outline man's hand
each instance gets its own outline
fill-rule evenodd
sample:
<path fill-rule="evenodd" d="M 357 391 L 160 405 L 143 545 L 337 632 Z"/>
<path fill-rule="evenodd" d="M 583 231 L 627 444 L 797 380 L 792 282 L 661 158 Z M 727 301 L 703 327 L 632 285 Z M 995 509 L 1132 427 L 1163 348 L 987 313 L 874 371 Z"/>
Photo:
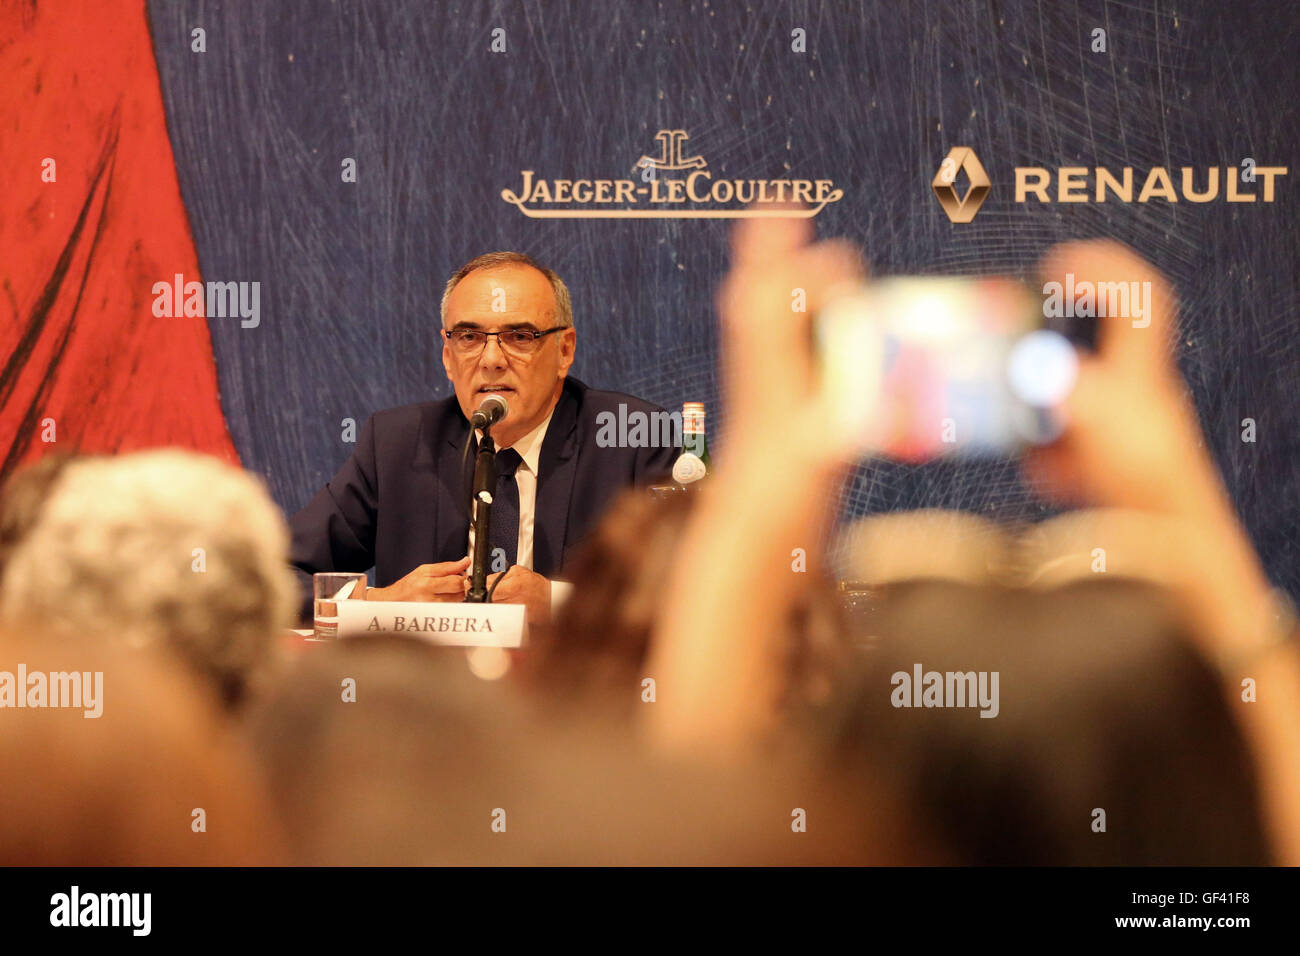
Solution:
<path fill-rule="evenodd" d="M 550 580 L 520 565 L 514 565 L 505 571 L 490 575 L 487 579 L 489 590 L 499 577 L 500 582 L 492 596 L 493 603 L 513 603 L 525 605 L 527 618 L 531 627 L 549 622 L 551 594 Z"/>
<path fill-rule="evenodd" d="M 421 565 L 390 586 L 382 588 L 369 588 L 364 599 L 375 601 L 428 601 L 457 602 L 463 600 L 466 587 L 465 573 L 469 566 L 469 556 L 456 561 Z"/>

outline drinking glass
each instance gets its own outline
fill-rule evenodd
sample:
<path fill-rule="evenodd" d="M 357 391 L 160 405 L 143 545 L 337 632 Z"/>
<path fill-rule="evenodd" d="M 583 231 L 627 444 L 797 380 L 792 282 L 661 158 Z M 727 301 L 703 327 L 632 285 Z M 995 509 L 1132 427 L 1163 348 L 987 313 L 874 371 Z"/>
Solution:
<path fill-rule="evenodd" d="M 338 636 L 338 601 L 356 599 L 364 595 L 368 579 L 366 573 L 349 573 L 328 572 L 313 574 L 314 618 L 314 640 L 333 640 Z"/>

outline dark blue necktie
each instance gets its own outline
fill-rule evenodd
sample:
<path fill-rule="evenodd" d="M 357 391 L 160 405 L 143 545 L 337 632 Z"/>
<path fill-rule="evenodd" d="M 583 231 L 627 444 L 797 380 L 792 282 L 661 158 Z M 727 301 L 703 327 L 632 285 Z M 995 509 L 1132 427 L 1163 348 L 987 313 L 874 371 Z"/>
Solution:
<path fill-rule="evenodd" d="M 488 566 L 491 571 L 497 566 L 495 561 L 498 547 L 504 552 L 506 569 L 516 564 L 520 515 L 519 493 L 515 474 L 522 461 L 521 456 L 514 449 L 506 449 L 498 452 L 496 458 L 497 482 L 491 513 L 490 541 L 491 545 L 488 557 Z"/>

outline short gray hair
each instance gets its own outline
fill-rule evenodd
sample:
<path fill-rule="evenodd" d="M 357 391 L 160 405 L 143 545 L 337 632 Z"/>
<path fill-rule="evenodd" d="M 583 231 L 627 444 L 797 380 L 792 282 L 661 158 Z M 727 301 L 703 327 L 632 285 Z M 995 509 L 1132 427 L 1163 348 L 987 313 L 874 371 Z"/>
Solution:
<path fill-rule="evenodd" d="M 503 265 L 520 265 L 532 268 L 544 275 L 551 284 L 556 304 L 555 316 L 559 327 L 573 328 L 573 315 L 569 289 L 557 273 L 541 264 L 525 253 L 509 251 L 498 251 L 484 254 L 474 258 L 457 270 L 446 283 L 441 302 L 441 318 L 445 326 L 448 299 L 456 286 L 473 271 Z"/>
<path fill-rule="evenodd" d="M 291 624 L 296 587 L 288 565 L 289 534 L 284 519 L 258 478 L 214 458 L 172 448 L 108 457 L 88 457 L 71 462 L 63 470 L 28 533 L 8 557 L 0 583 L 0 621 L 84 633 L 123 635 L 129 643 L 164 645 L 206 676 L 229 701 L 271 660 L 280 631 Z"/>

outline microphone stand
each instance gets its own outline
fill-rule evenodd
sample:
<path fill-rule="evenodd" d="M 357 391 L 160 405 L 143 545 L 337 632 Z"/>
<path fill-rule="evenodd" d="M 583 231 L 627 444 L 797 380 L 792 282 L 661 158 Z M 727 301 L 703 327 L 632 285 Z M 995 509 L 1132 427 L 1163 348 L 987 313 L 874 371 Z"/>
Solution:
<path fill-rule="evenodd" d="M 486 582 L 488 557 L 490 550 L 490 515 L 492 500 L 496 487 L 495 446 L 490 434 L 490 425 L 482 429 L 483 437 L 477 452 L 472 495 L 473 524 L 475 537 L 474 557 L 472 562 L 470 587 L 464 600 L 468 603 L 487 603 L 489 598 Z"/>

